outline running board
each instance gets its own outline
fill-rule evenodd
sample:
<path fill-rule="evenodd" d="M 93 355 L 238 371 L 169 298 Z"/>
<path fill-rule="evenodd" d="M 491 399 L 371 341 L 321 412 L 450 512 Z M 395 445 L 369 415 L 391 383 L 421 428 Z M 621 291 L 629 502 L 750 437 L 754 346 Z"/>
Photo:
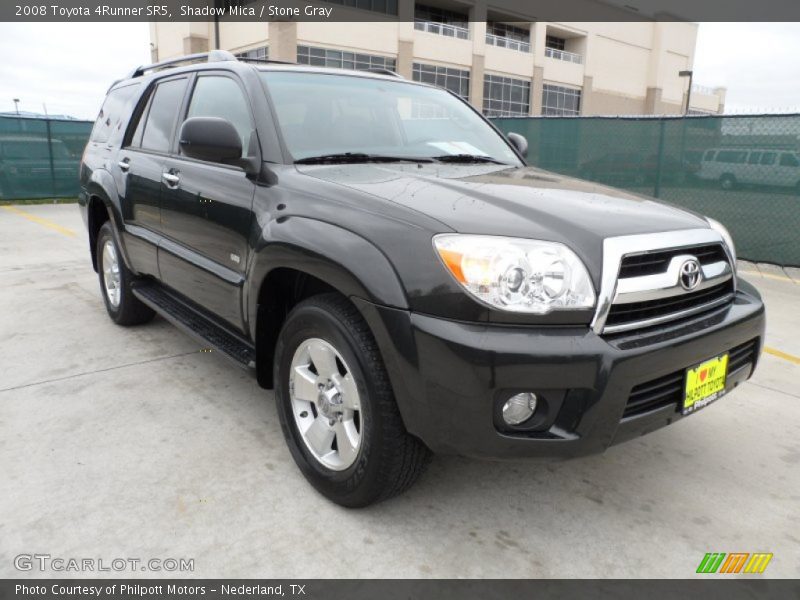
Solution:
<path fill-rule="evenodd" d="M 133 294 L 140 300 L 185 333 L 248 371 L 255 371 L 255 349 L 247 340 L 212 321 L 198 310 L 173 294 L 158 283 L 150 282 L 137 282 L 132 289 Z"/>

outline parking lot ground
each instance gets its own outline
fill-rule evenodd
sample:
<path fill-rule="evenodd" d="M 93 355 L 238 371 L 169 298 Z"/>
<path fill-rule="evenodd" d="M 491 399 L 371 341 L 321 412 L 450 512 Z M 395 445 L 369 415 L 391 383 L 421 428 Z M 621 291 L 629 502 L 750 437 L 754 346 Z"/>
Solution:
<path fill-rule="evenodd" d="M 117 328 L 106 316 L 76 205 L 0 207 L 0 406 L 0 577 L 43 576 L 38 571 L 18 572 L 13 565 L 15 555 L 39 553 L 66 558 L 183 558 L 194 559 L 194 572 L 177 575 L 207 577 L 692 577 L 706 552 L 770 552 L 775 555 L 762 577 L 796 577 L 800 571 L 800 332 L 800 284 L 754 271 L 751 279 L 763 293 L 768 307 L 767 348 L 755 377 L 712 406 L 681 422 L 591 457 L 555 463 L 538 460 L 496 463 L 437 456 L 419 483 L 403 496 L 363 510 L 344 510 L 321 498 L 302 478 L 283 443 L 272 394 L 215 354 L 201 353 L 198 345 L 161 319 L 138 328 Z M 166 576 L 167 572 L 112 572 L 105 575 Z M 50 571 L 44 576 L 80 576 Z"/>

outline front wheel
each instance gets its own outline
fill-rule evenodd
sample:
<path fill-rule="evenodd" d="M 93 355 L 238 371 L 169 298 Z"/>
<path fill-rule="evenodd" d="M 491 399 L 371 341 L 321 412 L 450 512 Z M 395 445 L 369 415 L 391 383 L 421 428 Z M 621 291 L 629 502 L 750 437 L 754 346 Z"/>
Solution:
<path fill-rule="evenodd" d="M 335 294 L 323 294 L 301 302 L 288 316 L 278 339 L 274 363 L 276 402 L 282 429 L 293 458 L 309 482 L 322 494 L 337 504 L 348 507 L 363 507 L 401 493 L 413 484 L 429 463 L 430 453 L 424 445 L 405 430 L 377 345 L 367 325 L 355 307 L 344 298 Z"/>

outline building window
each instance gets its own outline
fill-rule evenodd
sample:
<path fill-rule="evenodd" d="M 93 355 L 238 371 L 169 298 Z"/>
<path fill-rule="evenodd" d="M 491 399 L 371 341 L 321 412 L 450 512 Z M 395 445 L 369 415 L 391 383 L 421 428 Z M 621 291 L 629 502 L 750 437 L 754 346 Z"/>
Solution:
<path fill-rule="evenodd" d="M 542 115 L 549 116 L 575 116 L 580 114 L 581 90 L 554 85 L 545 84 L 543 87 L 542 110 Z"/>
<path fill-rule="evenodd" d="M 492 45 L 528 53 L 531 51 L 530 40 L 530 30 L 502 23 L 492 22 L 487 22 L 486 43 Z"/>
<path fill-rule="evenodd" d="M 394 15 L 398 15 L 398 0 L 324 0 L 325 2 L 349 7 L 357 8 L 363 10 Z"/>
<path fill-rule="evenodd" d="M 470 72 L 468 70 L 418 63 L 413 63 L 413 80 L 438 86 L 450 90 L 468 101 L 469 97 Z"/>
<path fill-rule="evenodd" d="M 269 48 L 265 46 L 252 49 L 247 51 L 237 53 L 234 55 L 238 58 L 241 58 L 257 60 L 269 60 Z"/>
<path fill-rule="evenodd" d="M 465 40 L 469 39 L 469 20 L 466 14 L 440 8 L 417 4 L 415 7 L 415 29 L 427 32 Z"/>
<path fill-rule="evenodd" d="M 392 71 L 396 71 L 396 58 L 373 55 L 316 47 L 303 46 L 297 45 L 297 63 L 306 65 L 360 70 L 385 69 Z"/>
<path fill-rule="evenodd" d="M 491 117 L 520 116 L 528 116 L 530 111 L 530 91 L 531 85 L 530 81 L 495 75 L 486 74 L 484 80 L 484 106 L 483 111 L 486 116 Z"/>
<path fill-rule="evenodd" d="M 566 42 L 565 38 L 563 38 L 551 35 L 546 35 L 546 39 L 545 46 L 552 49 L 564 51 L 565 49 Z"/>

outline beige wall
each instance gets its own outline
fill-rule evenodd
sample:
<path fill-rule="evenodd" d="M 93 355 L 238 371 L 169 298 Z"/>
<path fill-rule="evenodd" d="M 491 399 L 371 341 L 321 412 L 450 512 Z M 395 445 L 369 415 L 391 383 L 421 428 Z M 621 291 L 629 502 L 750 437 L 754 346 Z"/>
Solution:
<path fill-rule="evenodd" d="M 413 61 L 472 69 L 472 101 L 480 105 L 482 97 L 482 79 L 485 72 L 507 75 L 532 81 L 531 114 L 540 114 L 542 82 L 582 88 L 583 114 L 616 114 L 679 113 L 685 103 L 688 80 L 677 75 L 679 71 L 693 68 L 698 24 L 681 22 L 637 23 L 532 23 L 531 54 L 485 44 L 486 2 L 466 2 L 473 20 L 468 41 L 415 30 L 412 22 L 384 21 L 335 23 L 326 22 L 238 23 L 220 22 L 220 47 L 236 52 L 268 44 L 272 59 L 295 60 L 297 43 L 396 57 L 398 73 L 411 78 Z M 150 37 L 160 60 L 215 47 L 213 23 L 153 23 Z M 549 33 L 567 38 L 566 49 L 583 56 L 582 65 L 545 56 L 545 36 Z M 711 94 L 692 94 L 692 108 L 715 113 L 724 105 L 724 89 Z"/>

